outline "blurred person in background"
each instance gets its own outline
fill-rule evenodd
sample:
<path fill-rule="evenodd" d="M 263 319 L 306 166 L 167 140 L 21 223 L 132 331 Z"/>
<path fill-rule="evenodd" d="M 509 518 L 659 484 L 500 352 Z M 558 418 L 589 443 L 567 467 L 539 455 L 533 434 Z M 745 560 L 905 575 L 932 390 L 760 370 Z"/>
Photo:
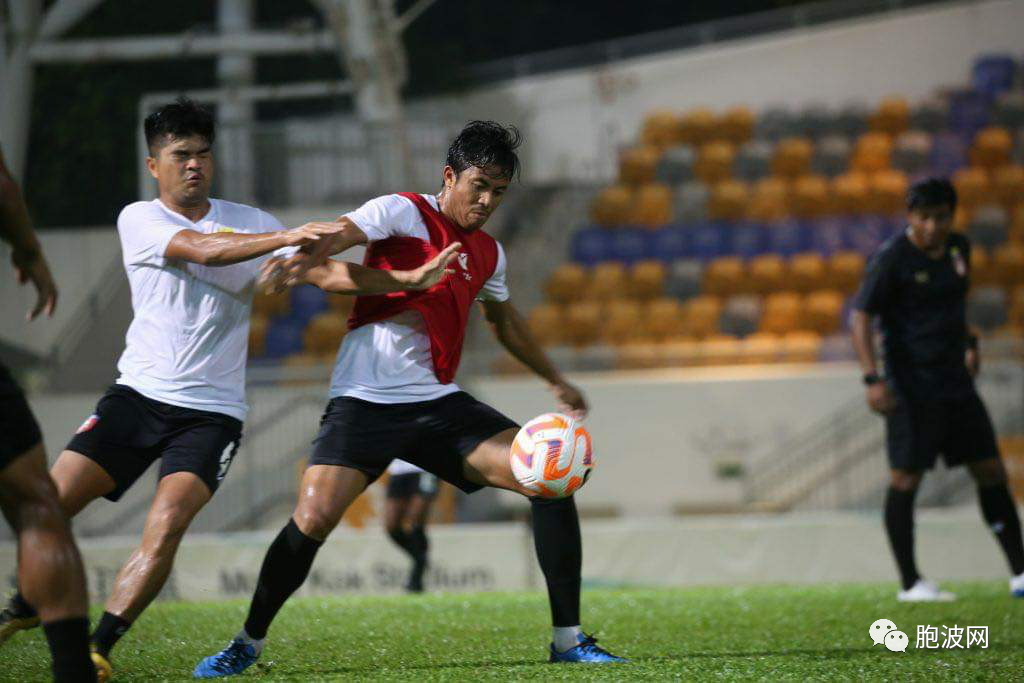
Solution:
<path fill-rule="evenodd" d="M 424 590 L 423 579 L 428 563 L 429 542 L 426 533 L 426 524 L 432 504 L 438 492 L 437 477 L 417 466 L 396 458 L 386 469 L 389 475 L 384 514 L 385 528 L 390 538 L 409 555 L 413 563 L 406 585 L 407 592 L 419 593 Z"/>

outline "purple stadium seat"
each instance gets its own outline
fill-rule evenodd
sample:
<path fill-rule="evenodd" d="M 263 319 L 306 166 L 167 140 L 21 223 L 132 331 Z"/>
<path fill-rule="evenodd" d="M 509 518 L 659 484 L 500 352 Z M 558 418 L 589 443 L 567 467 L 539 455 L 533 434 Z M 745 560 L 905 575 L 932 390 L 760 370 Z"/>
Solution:
<path fill-rule="evenodd" d="M 846 230 L 846 242 L 849 246 L 867 257 L 874 253 L 890 233 L 891 228 L 886 218 L 879 216 L 861 216 L 850 222 Z"/>
<path fill-rule="evenodd" d="M 279 358 L 301 351 L 303 346 L 303 331 L 306 323 L 289 318 L 277 318 L 272 322 L 267 331 L 265 345 L 265 357 L 272 358 Z"/>
<path fill-rule="evenodd" d="M 690 226 L 690 244 L 689 251 L 691 255 L 703 261 L 707 261 L 730 253 L 729 237 L 727 227 L 719 223 L 704 223 Z"/>
<path fill-rule="evenodd" d="M 614 231 L 600 227 L 591 227 L 577 230 L 571 238 L 570 248 L 571 260 L 586 266 L 591 266 L 611 258 L 611 239 Z"/>
<path fill-rule="evenodd" d="M 1015 59 L 1010 55 L 1002 54 L 980 56 L 973 65 L 971 81 L 973 89 L 990 98 L 1010 89 L 1013 85 L 1016 69 Z"/>
<path fill-rule="evenodd" d="M 809 233 L 806 226 L 796 219 L 784 219 L 770 222 L 766 226 L 768 245 L 767 252 L 776 253 L 785 256 L 790 256 L 794 254 L 809 250 L 810 246 Z"/>
<path fill-rule="evenodd" d="M 637 228 L 624 228 L 612 232 L 609 254 L 611 259 L 621 261 L 628 264 L 649 258 L 650 250 L 650 242 L 649 235 L 650 231 Z"/>
<path fill-rule="evenodd" d="M 973 138 L 974 134 L 988 123 L 990 114 L 990 104 L 988 99 L 985 95 L 972 90 L 961 90 L 950 94 L 950 129 L 966 140 Z"/>
<path fill-rule="evenodd" d="M 690 242 L 689 237 L 690 230 L 686 226 L 672 225 L 657 230 L 650 235 L 651 257 L 664 261 L 669 262 L 687 257 Z"/>
<path fill-rule="evenodd" d="M 847 233 L 847 220 L 840 217 L 826 217 L 808 222 L 808 227 L 811 249 L 826 257 L 830 256 L 836 252 L 848 248 L 846 241 Z"/>
<path fill-rule="evenodd" d="M 963 138 L 956 134 L 948 132 L 938 134 L 934 137 L 929 166 L 933 172 L 943 175 L 950 175 L 963 166 L 966 161 L 966 146 Z"/>
<path fill-rule="evenodd" d="M 731 224 L 732 240 L 732 253 L 746 260 L 765 253 L 767 246 L 767 237 L 766 230 L 762 224 L 749 221 L 738 221 Z"/>
<path fill-rule="evenodd" d="M 311 285 L 303 285 L 293 289 L 291 295 L 291 308 L 290 317 L 294 320 L 304 324 L 315 315 L 324 311 L 328 308 L 326 294 L 323 290 Z"/>

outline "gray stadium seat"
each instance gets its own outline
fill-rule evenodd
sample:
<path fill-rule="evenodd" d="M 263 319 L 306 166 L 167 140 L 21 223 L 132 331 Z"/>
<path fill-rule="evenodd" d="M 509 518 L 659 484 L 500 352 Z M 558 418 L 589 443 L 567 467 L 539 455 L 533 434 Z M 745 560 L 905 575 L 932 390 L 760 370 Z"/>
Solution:
<path fill-rule="evenodd" d="M 707 206 L 709 195 L 709 189 L 705 184 L 699 181 L 690 181 L 684 183 L 676 189 L 673 211 L 674 220 L 678 222 L 698 222 L 708 220 Z"/>
<path fill-rule="evenodd" d="M 755 137 L 774 141 L 783 138 L 797 135 L 797 129 L 795 117 L 789 110 L 779 107 L 775 107 L 763 111 L 757 118 L 755 126 Z"/>
<path fill-rule="evenodd" d="M 671 186 L 693 179 L 693 166 L 696 154 L 693 148 L 689 146 L 680 146 L 666 150 L 656 168 L 655 175 L 657 181 Z"/>
<path fill-rule="evenodd" d="M 811 163 L 812 170 L 816 173 L 830 177 L 846 172 L 851 152 L 851 145 L 847 138 L 841 135 L 832 134 L 821 138 L 815 148 Z"/>
<path fill-rule="evenodd" d="M 930 157 L 932 145 L 932 138 L 930 134 L 922 130 L 910 130 L 903 133 L 896 139 L 891 160 L 892 167 L 909 175 L 917 174 L 925 169 Z"/>
<path fill-rule="evenodd" d="M 694 259 L 681 259 L 672 263 L 668 271 L 664 287 L 664 295 L 684 300 L 700 295 L 703 270 L 703 266 L 700 260 Z"/>
<path fill-rule="evenodd" d="M 835 132 L 843 135 L 851 139 L 855 138 L 866 131 L 868 127 L 868 122 L 869 111 L 867 107 L 860 103 L 849 103 L 838 110 L 834 118 L 833 128 Z"/>
<path fill-rule="evenodd" d="M 737 177 L 750 181 L 755 181 L 769 174 L 771 169 L 771 164 L 774 148 L 771 142 L 761 139 L 756 139 L 747 142 L 739 148 L 734 164 L 734 171 Z"/>
<path fill-rule="evenodd" d="M 847 361 L 856 360 L 856 355 L 850 335 L 844 332 L 840 332 L 826 337 L 822 340 L 822 344 L 819 353 L 819 361 L 826 362 Z"/>
<path fill-rule="evenodd" d="M 831 128 L 834 124 L 834 114 L 829 108 L 820 104 L 811 104 L 800 111 L 796 118 L 795 124 L 799 135 L 817 139 L 824 135 L 829 133 Z"/>
<path fill-rule="evenodd" d="M 1005 325 L 1008 319 L 1008 307 L 1006 293 L 1004 289 L 997 287 L 983 287 L 975 290 L 969 295 L 967 305 L 967 323 L 985 331 L 992 331 Z"/>
<path fill-rule="evenodd" d="M 1008 128 L 1017 128 L 1024 127 L 1024 93 L 1016 92 L 1008 92 L 999 96 L 993 111 L 993 118 L 992 123 L 998 125 Z"/>
<path fill-rule="evenodd" d="M 911 108 L 910 119 L 910 127 L 934 134 L 946 129 L 948 124 L 949 114 L 948 104 L 944 99 L 932 98 L 923 101 Z"/>
<path fill-rule="evenodd" d="M 988 249 L 1004 244 L 1008 239 L 1008 219 L 1005 209 L 996 205 L 988 205 L 980 208 L 976 211 L 968 226 L 968 234 L 973 242 Z"/>
<path fill-rule="evenodd" d="M 761 302 L 760 297 L 752 295 L 738 295 L 729 298 L 726 302 L 719 320 L 719 328 L 721 332 L 739 337 L 744 337 L 757 331 L 761 316 Z"/>
<path fill-rule="evenodd" d="M 1015 163 L 1024 165 L 1024 127 L 1021 127 L 1017 132 L 1015 136 L 1015 143 L 1012 158 Z"/>

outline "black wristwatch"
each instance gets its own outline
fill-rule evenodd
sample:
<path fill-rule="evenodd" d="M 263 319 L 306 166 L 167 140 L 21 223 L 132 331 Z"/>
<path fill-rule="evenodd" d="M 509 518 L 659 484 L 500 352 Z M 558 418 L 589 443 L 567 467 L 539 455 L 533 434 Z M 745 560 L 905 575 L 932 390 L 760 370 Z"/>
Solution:
<path fill-rule="evenodd" d="M 865 385 L 873 385 L 884 381 L 882 377 L 876 373 L 868 373 L 864 374 L 862 380 Z"/>

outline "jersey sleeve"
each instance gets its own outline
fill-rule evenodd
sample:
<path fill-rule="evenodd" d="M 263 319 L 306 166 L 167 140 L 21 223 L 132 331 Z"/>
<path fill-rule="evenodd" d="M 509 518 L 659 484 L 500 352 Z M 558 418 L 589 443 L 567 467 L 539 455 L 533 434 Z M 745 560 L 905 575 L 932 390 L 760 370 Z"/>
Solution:
<path fill-rule="evenodd" d="M 863 281 L 853 301 L 853 308 L 872 314 L 878 314 L 886 307 L 893 293 L 894 269 L 894 259 L 892 250 L 884 250 L 877 253 L 868 264 Z"/>
<path fill-rule="evenodd" d="M 506 272 L 507 270 L 507 264 L 505 254 L 501 244 L 496 242 L 498 253 L 497 263 L 494 272 L 486 282 L 478 293 L 477 300 L 484 301 L 494 301 L 499 302 L 506 301 L 511 297 L 508 289 Z"/>
<path fill-rule="evenodd" d="M 422 221 L 417 208 L 410 200 L 394 194 L 377 197 L 367 202 L 357 209 L 344 215 L 365 233 L 369 242 L 379 241 L 394 236 L 409 236 L 420 237 L 414 230 Z"/>
<path fill-rule="evenodd" d="M 153 210 L 149 203 L 140 202 L 125 207 L 118 216 L 117 227 L 126 265 L 153 263 L 162 263 L 168 244 L 176 234 L 188 228 L 169 220 L 160 210 Z"/>

